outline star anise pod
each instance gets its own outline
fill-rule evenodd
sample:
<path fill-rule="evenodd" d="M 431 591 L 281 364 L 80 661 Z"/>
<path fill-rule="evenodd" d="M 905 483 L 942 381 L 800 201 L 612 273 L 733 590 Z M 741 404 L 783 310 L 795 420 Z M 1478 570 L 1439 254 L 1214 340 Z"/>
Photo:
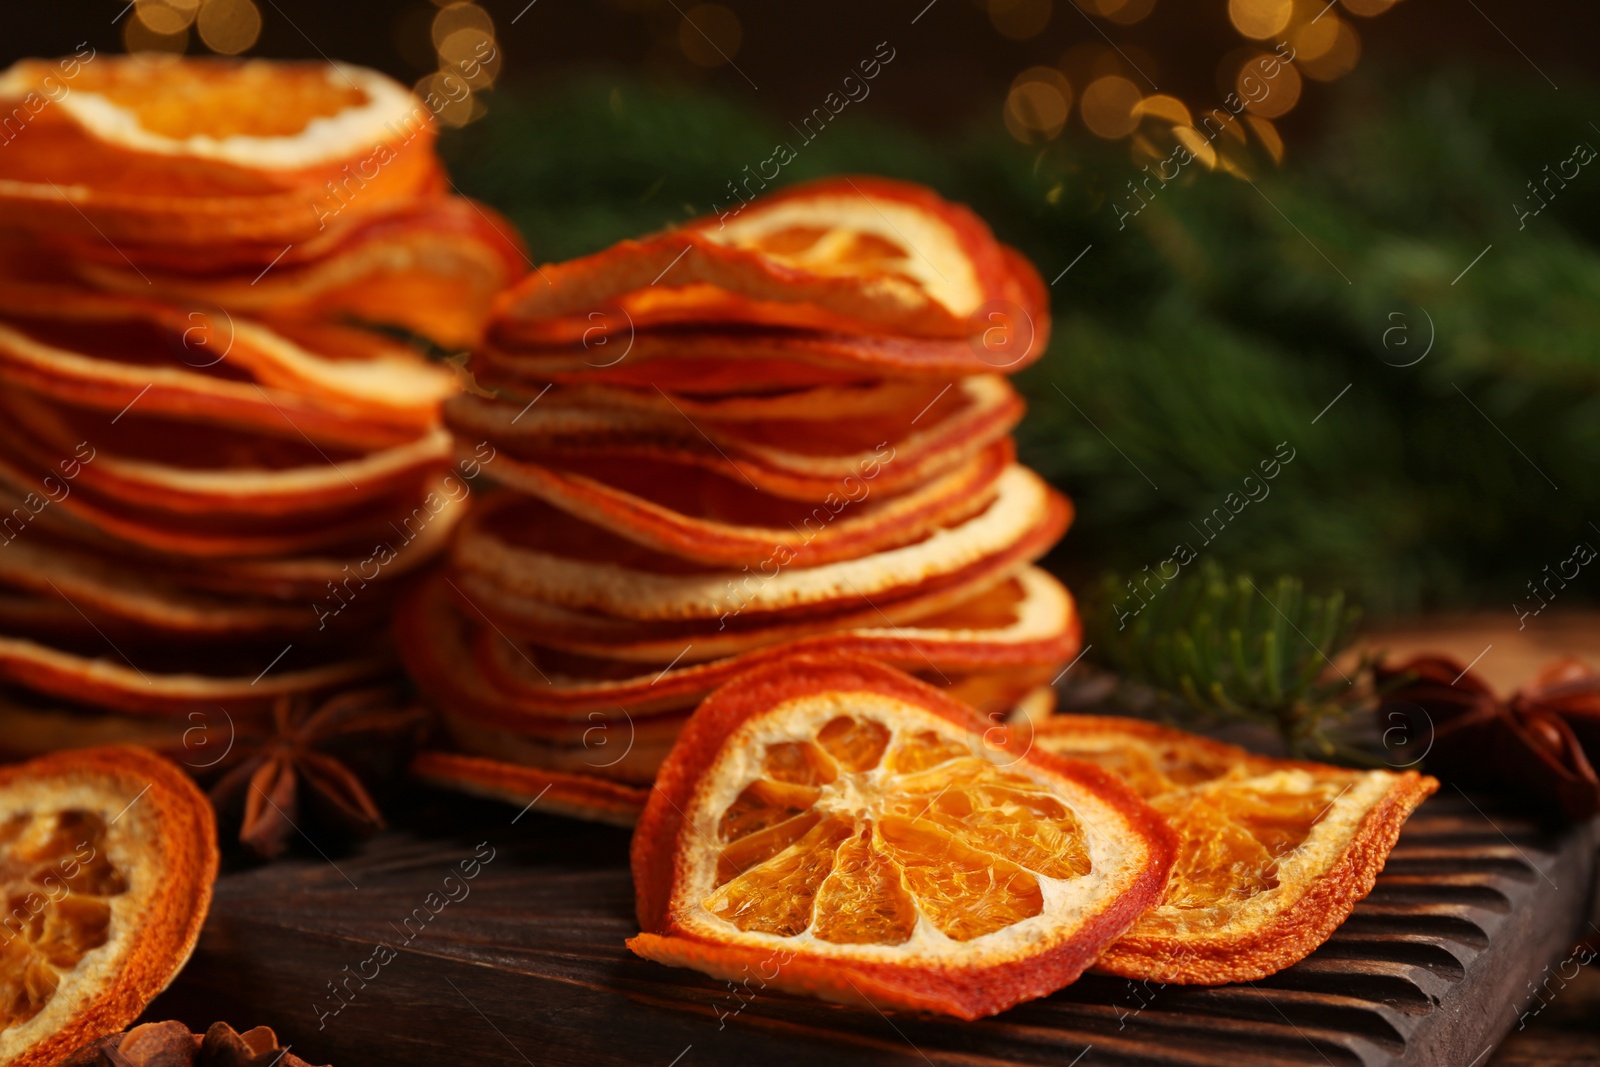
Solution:
<path fill-rule="evenodd" d="M 239 841 L 267 860 L 282 854 L 294 837 L 314 827 L 345 837 L 370 835 L 386 825 L 368 790 L 368 782 L 394 774 L 402 766 L 426 718 L 420 707 L 404 703 L 392 688 L 382 687 L 339 693 L 318 704 L 303 696 L 281 697 L 273 707 L 272 732 L 258 736 L 242 734 L 219 766 L 224 771 L 209 791 L 218 812 L 240 813 Z"/>
<path fill-rule="evenodd" d="M 1582 820 L 1600 811 L 1600 779 L 1593 764 L 1600 759 L 1600 675 L 1577 660 L 1559 660 L 1547 666 L 1529 683 L 1506 700 L 1500 700 L 1486 684 L 1454 660 L 1444 656 L 1420 656 L 1393 667 L 1386 665 L 1377 670 L 1378 683 L 1393 686 L 1379 708 L 1380 726 L 1389 731 L 1404 729 L 1407 743 L 1424 752 L 1427 769 L 1458 784 L 1504 790 L 1544 811 Z"/>
<path fill-rule="evenodd" d="M 268 1027 L 260 1026 L 241 1034 L 224 1022 L 213 1023 L 204 1036 L 192 1034 L 184 1023 L 174 1021 L 141 1024 L 126 1032 L 101 1038 L 83 1047 L 63 1061 L 63 1067 L 311 1067 L 306 1061 L 279 1046 L 275 1033 Z"/>

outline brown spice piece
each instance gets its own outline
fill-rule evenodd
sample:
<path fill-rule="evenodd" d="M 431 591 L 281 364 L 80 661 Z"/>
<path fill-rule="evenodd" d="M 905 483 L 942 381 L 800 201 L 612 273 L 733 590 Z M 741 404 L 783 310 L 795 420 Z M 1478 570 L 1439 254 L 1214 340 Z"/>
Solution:
<path fill-rule="evenodd" d="M 283 853 L 299 831 L 316 827 L 346 836 L 367 836 L 386 825 L 357 767 L 364 771 L 367 781 L 402 768 L 426 717 L 419 707 L 403 703 L 392 689 L 386 687 L 343 692 L 316 706 L 303 697 L 283 697 L 273 706 L 273 734 L 261 737 L 241 736 L 222 765 L 225 771 L 209 791 L 218 811 L 242 811 L 239 840 L 254 853 L 270 860 Z"/>
<path fill-rule="evenodd" d="M 276 1035 L 270 1028 L 261 1026 L 240 1034 L 225 1022 L 214 1022 L 203 1037 L 190 1032 L 185 1024 L 177 1021 L 141 1024 L 126 1032 L 102 1038 L 80 1049 L 63 1062 L 63 1067 L 311 1067 L 306 1061 L 286 1050 L 280 1049 Z"/>
<path fill-rule="evenodd" d="M 1427 769 L 1458 784 L 1499 789 L 1514 793 L 1542 811 L 1580 821 L 1600 811 L 1600 779 L 1593 762 L 1600 758 L 1600 674 L 1579 660 L 1555 660 L 1507 700 L 1501 701 L 1484 682 L 1450 657 L 1426 654 L 1392 667 L 1386 664 L 1377 671 L 1378 684 L 1400 683 L 1379 706 L 1380 728 L 1391 729 L 1402 723 L 1409 741 L 1426 750 Z"/>

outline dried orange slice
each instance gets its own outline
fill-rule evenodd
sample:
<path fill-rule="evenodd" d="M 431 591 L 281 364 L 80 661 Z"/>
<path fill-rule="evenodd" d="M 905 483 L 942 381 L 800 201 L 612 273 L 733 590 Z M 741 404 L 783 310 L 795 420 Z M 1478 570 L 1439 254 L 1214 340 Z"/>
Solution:
<path fill-rule="evenodd" d="M 635 834 L 632 856 L 641 933 L 628 944 L 640 956 L 730 979 L 757 978 L 768 986 L 833 1000 L 977 1018 L 1047 994 L 1071 982 L 1159 895 L 1171 863 L 1175 841 L 1159 818 L 1108 775 L 1092 766 L 1025 755 L 984 744 L 985 721 L 965 706 L 893 669 L 866 660 L 801 656 L 748 673 L 713 694 L 693 716 L 664 765 Z"/>
<path fill-rule="evenodd" d="M 184 589 L 181 585 L 149 573 L 147 568 L 132 568 L 40 539 L 17 537 L 0 554 L 0 588 L 8 589 L 13 606 L 27 593 L 60 604 L 63 618 L 84 623 L 87 615 L 114 632 L 117 623 L 197 640 L 212 637 L 291 634 L 316 629 L 316 617 L 302 605 L 241 598 L 222 598 Z"/>
<path fill-rule="evenodd" d="M 759 325 L 938 338 L 965 338 L 974 318 L 990 303 L 1005 302 L 1041 320 L 1045 309 L 1021 307 L 1038 299 L 1040 289 L 976 215 L 920 186 L 878 178 L 840 177 L 790 187 L 745 205 L 734 218 L 709 218 L 639 241 L 625 241 L 593 256 L 542 268 L 540 285 L 524 283 L 500 298 L 500 319 L 549 320 L 544 336 L 561 339 L 564 315 L 594 327 L 587 314 L 615 306 L 632 329 L 670 323 L 750 323 Z M 1028 354 L 1018 353 L 1017 363 L 1043 349 L 1042 323 Z"/>
<path fill-rule="evenodd" d="M 696 418 L 692 423 L 680 413 L 563 403 L 564 388 L 556 387 L 533 408 L 465 394 L 446 401 L 446 421 L 460 437 L 474 441 L 488 438 L 514 456 L 525 456 L 558 468 L 567 463 L 601 458 L 690 464 L 754 486 L 764 493 L 789 499 L 822 500 L 828 493 L 859 494 L 864 484 L 871 493 L 896 494 L 945 472 L 1008 434 L 1022 414 L 1022 401 L 1002 377 L 977 374 L 960 380 L 931 401 L 868 420 L 821 411 L 810 418 L 730 421 Z"/>
<path fill-rule="evenodd" d="M 1098 968 L 1131 978 L 1176 983 L 1209 984 L 1255 980 L 1299 961 L 1324 942 L 1371 889 L 1410 812 L 1439 786 L 1436 780 L 1414 772 L 1358 771 L 1318 763 L 1272 759 L 1175 729 L 1128 718 L 1066 715 L 1046 718 L 1031 727 L 1035 749 L 1096 763 L 1115 773 L 1165 817 L 1180 837 L 1178 858 L 1164 896 L 1098 961 Z"/>
<path fill-rule="evenodd" d="M 986 670 L 1019 675 L 1034 667 L 1051 668 L 1051 676 L 1078 651 L 1080 626 L 1072 599 L 1065 588 L 1045 571 L 1029 566 L 1016 575 L 946 611 L 896 625 L 859 626 L 797 638 L 733 656 L 701 660 L 692 644 L 672 663 L 660 665 L 568 655 L 505 638 L 488 627 L 480 627 L 472 654 L 473 666 L 482 677 L 538 715 L 577 715 L 622 707 L 633 713 L 690 705 L 734 675 L 791 652 L 846 653 L 866 656 L 907 671 L 945 678 Z M 407 604 L 406 612 L 423 611 L 436 620 L 438 611 L 449 610 L 443 588 L 435 588 L 431 606 Z M 468 618 L 476 617 L 469 605 L 453 605 Z"/>
<path fill-rule="evenodd" d="M 5 435 L 8 449 L 46 473 L 58 459 L 93 440 L 93 462 L 79 465 L 74 485 L 98 497 L 171 514 L 244 515 L 266 517 L 317 513 L 329 518 L 333 513 L 400 493 L 413 496 L 447 464 L 451 451 L 451 436 L 437 425 L 405 443 L 365 452 L 210 427 L 167 418 L 150 418 L 131 411 L 109 428 L 101 414 L 23 394 L 0 398 L 0 412 L 21 432 Z"/>
<path fill-rule="evenodd" d="M 182 771 L 145 749 L 118 746 L 61 752 L 0 770 L 0 876 L 5 892 L 4 946 L 0 946 L 0 1061 L 12 1067 L 46 1067 L 90 1040 L 123 1029 L 188 961 L 208 909 L 218 862 L 211 804 Z"/>
<path fill-rule="evenodd" d="M 602 313 L 585 318 L 586 325 L 566 345 L 550 341 L 548 323 L 530 323 L 532 338 L 523 339 L 520 320 L 500 319 L 491 324 L 480 357 L 485 364 L 519 368 L 524 375 L 562 382 L 579 380 L 637 382 L 642 374 L 666 387 L 689 376 L 712 380 L 766 380 L 777 368 L 785 379 L 807 383 L 867 375 L 937 379 L 941 385 L 958 376 L 1018 370 L 1029 361 L 998 352 L 990 353 L 968 339 L 913 338 L 789 329 L 753 329 L 744 327 L 690 324 L 646 330 L 633 327 L 623 315 Z M 1041 292 L 1036 307 L 1047 306 Z"/>
<path fill-rule="evenodd" d="M 66 403 L 119 415 L 137 400 L 139 416 L 164 415 L 219 427 L 251 430 L 293 441 L 367 449 L 403 444 L 435 425 L 441 400 L 454 392 L 453 376 L 401 345 L 363 332 L 326 326 L 271 328 L 221 312 L 192 310 L 142 299 L 8 281 L 0 287 L 0 381 Z"/>
<path fill-rule="evenodd" d="M 98 56 L 83 60 L 22 61 L 0 75 L 0 101 L 7 115 L 22 102 L 57 97 L 47 108 L 31 109 L 24 148 L 0 158 L 0 220 L 18 227 L 85 241 L 114 242 L 137 259 L 140 244 L 201 246 L 241 241 L 298 243 L 437 190 L 439 169 L 431 151 L 434 131 L 431 113 L 407 89 L 375 71 L 348 65 Z"/>
<path fill-rule="evenodd" d="M 1013 464 L 1014 448 L 1005 438 L 947 472 L 899 494 L 872 491 L 871 483 L 857 477 L 809 500 L 789 500 L 767 494 L 736 476 L 665 460 L 644 458 L 572 461 L 558 469 L 505 455 L 493 468 L 496 481 L 646 547 L 685 560 L 734 567 L 814 567 L 907 545 L 968 518 L 988 505 L 996 482 Z"/>
<path fill-rule="evenodd" d="M 575 656 L 515 640 L 497 625 L 483 625 L 484 618 L 444 574 L 424 582 L 403 598 L 396 613 L 395 635 L 408 671 L 440 711 L 457 748 L 472 753 L 548 769 L 574 771 L 618 780 L 649 782 L 667 753 L 687 713 L 706 693 L 744 671 L 801 652 L 864 655 L 916 674 L 943 687 L 947 694 L 979 706 L 997 724 L 1032 690 L 1053 678 L 1079 647 L 1080 628 L 1070 595 L 1044 571 L 1030 568 L 948 611 L 898 625 L 844 627 L 791 640 L 778 640 L 742 654 L 700 662 L 694 642 L 677 647 L 670 662 L 645 664 L 594 656 Z"/>
<path fill-rule="evenodd" d="M 632 827 L 644 806 L 648 790 L 593 776 L 539 769 L 482 757 L 427 750 L 414 757 L 410 770 L 414 776 L 430 784 L 529 807 L 542 812 L 568 815 L 593 821 Z"/>
<path fill-rule="evenodd" d="M 225 307 L 238 314 L 354 319 L 403 327 L 449 349 L 475 344 L 494 295 L 521 276 L 526 261 L 511 224 L 489 209 L 462 198 L 423 200 L 415 209 L 378 218 L 357 227 L 336 245 L 308 258 L 286 255 L 265 272 L 258 263 L 227 264 L 200 274 L 191 255 L 177 268 L 161 270 L 147 263 L 136 270 L 118 256 L 108 262 L 76 258 L 71 267 L 96 287 L 129 294 L 152 295 L 171 301 Z"/>
<path fill-rule="evenodd" d="M 236 674 L 202 673 L 192 666 L 160 671 L 144 654 L 138 657 L 148 670 L 110 654 L 102 654 L 103 643 L 91 654 L 56 647 L 25 638 L 0 635 L 0 681 L 17 684 L 60 698 L 145 715 L 181 715 L 192 710 L 210 711 L 224 704 L 237 711 L 265 708 L 279 695 L 331 690 L 392 671 L 392 656 L 379 653 L 253 676 L 241 663 Z M 249 663 L 269 663 L 272 652 L 257 652 Z M 221 670 L 214 654 L 206 657 L 208 669 Z"/>
<path fill-rule="evenodd" d="M 497 588 L 485 590 L 498 603 L 510 597 L 643 622 L 705 622 L 720 632 L 732 618 L 743 624 L 772 621 L 773 616 L 800 611 L 811 614 L 859 608 L 865 599 L 883 607 L 942 582 L 958 584 L 974 570 L 996 580 L 1043 553 L 1063 532 L 1071 518 L 1070 504 L 1029 470 L 1013 464 L 1000 473 L 982 510 L 911 544 L 815 567 L 788 567 L 775 545 L 771 563 L 744 570 L 696 566 L 677 557 L 650 550 L 612 532 L 535 502 L 506 495 L 468 517 L 454 547 L 453 561 L 461 571 L 479 576 Z M 805 534 L 797 532 L 792 543 L 801 544 Z"/>

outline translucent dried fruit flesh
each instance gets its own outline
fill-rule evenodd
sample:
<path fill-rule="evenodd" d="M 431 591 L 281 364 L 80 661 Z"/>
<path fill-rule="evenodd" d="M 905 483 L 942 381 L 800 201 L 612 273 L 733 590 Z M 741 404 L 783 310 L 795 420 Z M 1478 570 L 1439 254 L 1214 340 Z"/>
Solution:
<path fill-rule="evenodd" d="M 1151 800 L 1181 837 L 1180 854 L 1163 904 L 1173 908 L 1206 908 L 1241 901 L 1278 885 L 1278 862 L 1302 845 L 1348 783 L 1319 780 L 1303 790 L 1270 790 L 1248 786 L 1197 793 L 1178 791 Z"/>
<path fill-rule="evenodd" d="M 930 730 L 911 732 L 897 741 L 887 724 L 867 715 L 839 715 L 822 726 L 811 741 L 784 741 L 765 744 L 760 761 L 764 776 L 743 788 L 721 814 L 717 887 L 703 905 L 743 931 L 793 937 L 809 929 L 817 939 L 833 943 L 899 945 L 911 939 L 920 920 L 957 942 L 989 934 L 1041 913 L 1045 905 L 1039 878 L 1079 878 L 1092 870 L 1083 826 L 1069 809 L 1035 780 L 977 757 L 967 743 Z"/>
<path fill-rule="evenodd" d="M 19 812 L 0 825 L 0 889 L 7 912 L 0 919 L 0 1032 L 28 1021 L 45 1008 L 65 974 L 75 968 L 87 953 L 109 941 L 111 917 L 110 898 L 128 891 L 127 882 L 105 854 L 106 825 L 98 815 L 72 809 L 53 812 Z"/>
<path fill-rule="evenodd" d="M 841 844 L 836 855 L 834 870 L 819 889 L 814 932 L 819 939 L 836 943 L 899 944 L 909 939 L 915 927 L 917 910 L 901 880 L 898 866 L 877 840 L 873 827 L 869 824 Z"/>
<path fill-rule="evenodd" d="M 811 924 L 814 898 L 823 881 L 832 871 L 835 849 L 849 833 L 849 825 L 839 820 L 830 819 L 818 824 L 791 847 L 720 888 L 706 902 L 707 909 L 746 930 L 788 936 L 799 934 Z"/>
<path fill-rule="evenodd" d="M 761 251 L 772 257 L 821 274 L 892 273 L 911 278 L 904 269 L 910 257 L 906 248 L 875 234 L 837 227 L 795 225 L 766 231 L 739 243 L 744 246 Z"/>
<path fill-rule="evenodd" d="M 1114 773 L 1146 800 L 1152 799 L 1182 788 L 1217 779 L 1236 771 L 1235 766 L 1219 759 L 1208 759 L 1204 753 L 1187 753 L 1175 748 L 1153 749 L 1133 745 L 1121 746 L 1108 750 L 1103 748 L 1080 749 L 1051 740 L 1050 751 L 1094 762 Z"/>
<path fill-rule="evenodd" d="M 200 64 L 143 66 L 88 64 L 80 74 L 79 91 L 100 94 L 119 107 L 132 112 L 144 130 L 180 140 L 199 134 L 220 138 L 235 136 L 280 137 L 301 134 L 311 122 L 366 104 L 368 95 L 349 81 L 331 77 L 322 67 L 285 65 L 209 69 Z M 270 93 L 272 106 L 264 107 L 263 93 Z"/>

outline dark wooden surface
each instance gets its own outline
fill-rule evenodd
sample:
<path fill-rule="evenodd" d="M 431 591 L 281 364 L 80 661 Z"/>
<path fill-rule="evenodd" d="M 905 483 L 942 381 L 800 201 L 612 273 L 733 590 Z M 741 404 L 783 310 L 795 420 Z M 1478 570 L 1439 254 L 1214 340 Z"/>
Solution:
<path fill-rule="evenodd" d="M 1600 1060 L 1595 1027 L 1600 997 L 1591 973 L 1561 989 L 1496 1058 L 1489 1046 L 1517 1025 L 1542 966 L 1559 964 L 1582 925 L 1595 880 L 1593 828 L 1558 836 L 1447 791 L 1416 813 L 1374 892 L 1329 943 L 1301 965 L 1254 985 L 1215 988 L 1145 987 L 1094 974 L 1056 995 L 975 1024 L 827 1005 L 764 991 L 738 998 L 722 982 L 637 959 L 622 944 L 635 929 L 625 832 L 543 815 L 482 802 L 426 793 L 401 815 L 401 825 L 350 854 L 322 858 L 307 844 L 304 857 L 224 875 L 196 957 L 147 1017 L 184 1019 L 197 1029 L 219 1017 L 242 1027 L 267 1023 L 313 1064 L 651 1065 L 868 1063 L 945 1064 L 1322 1064 L 1567 1064 Z M 465 859 L 495 851 L 471 882 L 445 881 Z M 398 950 L 381 968 L 370 962 L 380 939 Z M 330 983 L 346 985 L 345 1005 L 335 1013 Z"/>

